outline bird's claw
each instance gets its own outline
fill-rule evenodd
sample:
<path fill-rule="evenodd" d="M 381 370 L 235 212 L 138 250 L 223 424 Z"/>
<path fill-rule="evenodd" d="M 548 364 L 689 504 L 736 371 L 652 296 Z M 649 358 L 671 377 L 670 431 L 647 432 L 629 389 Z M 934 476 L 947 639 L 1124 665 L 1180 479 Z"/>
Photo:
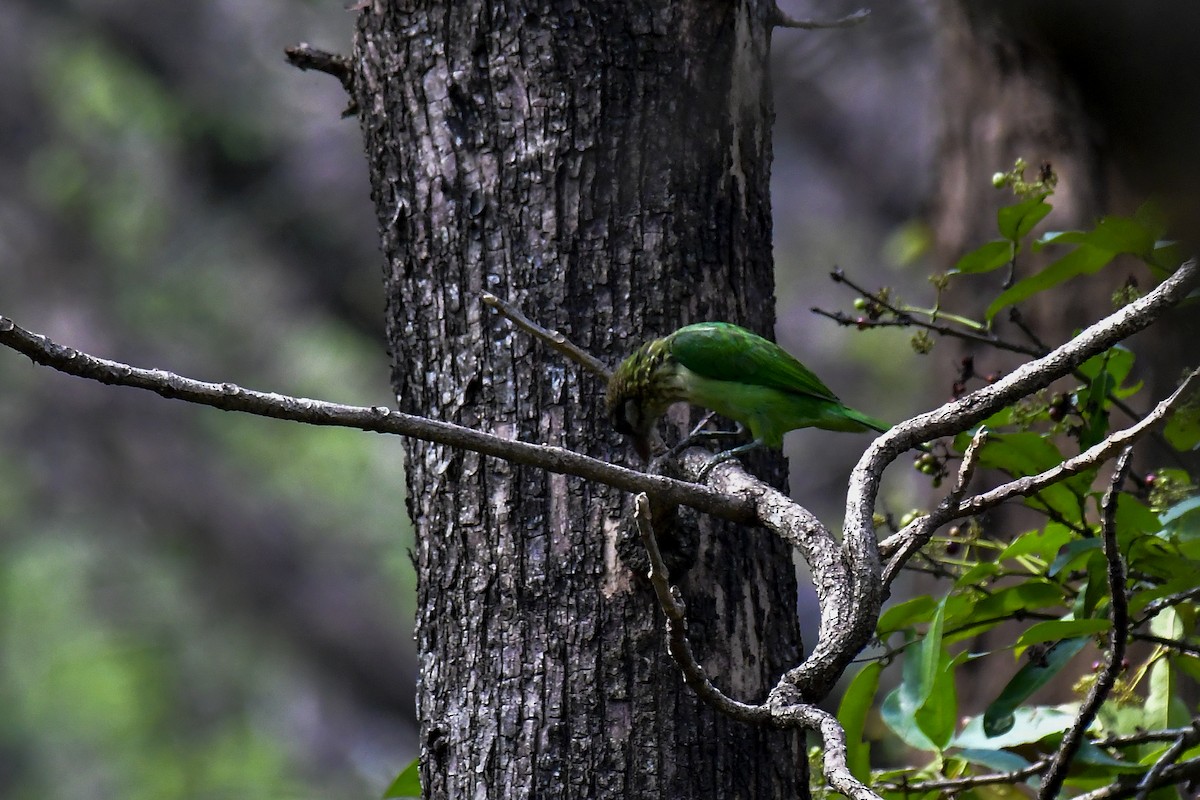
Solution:
<path fill-rule="evenodd" d="M 735 431 L 725 431 L 721 430 L 711 431 L 704 430 L 705 426 L 709 423 L 716 414 L 710 411 L 689 434 L 669 450 L 667 456 L 676 457 L 685 450 L 702 442 L 710 442 L 715 440 L 740 438 L 746 434 L 746 427 L 738 422 Z"/>
<path fill-rule="evenodd" d="M 696 478 L 696 482 L 703 482 L 715 467 L 727 461 L 733 460 L 746 453 L 764 446 L 764 442 L 760 438 L 751 442 L 717 453 L 708 460 L 701 469 Z"/>

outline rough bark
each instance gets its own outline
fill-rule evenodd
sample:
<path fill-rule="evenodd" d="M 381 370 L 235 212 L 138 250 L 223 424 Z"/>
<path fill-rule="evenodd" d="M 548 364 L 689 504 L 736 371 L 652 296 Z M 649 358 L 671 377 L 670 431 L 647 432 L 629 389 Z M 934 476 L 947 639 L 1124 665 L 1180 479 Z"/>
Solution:
<path fill-rule="evenodd" d="M 505 297 L 590 351 L 614 360 L 642 339 L 699 319 L 730 319 L 769 333 L 773 324 L 768 183 L 771 110 L 765 69 L 770 4 L 756 2 L 494 3 L 376 2 L 361 11 L 355 58 L 357 96 L 386 263 L 387 326 L 400 409 L 533 441 L 559 444 L 614 461 L 632 458 L 604 420 L 599 381 L 549 353 L 481 305 L 483 290 Z M 661 615 L 630 545 L 629 499 L 610 489 L 413 441 L 407 445 L 409 509 L 417 529 L 422 780 L 428 797 L 442 797 L 792 797 L 805 781 L 798 736 L 731 723 L 699 704 L 665 653 Z M 738 696 L 759 702 L 783 669 L 799 659 L 791 554 L 765 533 L 684 518 L 677 535 L 674 576 L 688 601 L 693 640 L 716 683 Z"/>

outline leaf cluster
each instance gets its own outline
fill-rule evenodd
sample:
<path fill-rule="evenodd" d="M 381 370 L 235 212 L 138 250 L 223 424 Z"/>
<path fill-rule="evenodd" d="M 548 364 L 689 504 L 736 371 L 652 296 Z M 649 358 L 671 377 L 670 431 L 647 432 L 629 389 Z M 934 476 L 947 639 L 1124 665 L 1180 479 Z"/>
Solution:
<path fill-rule="evenodd" d="M 1035 526 L 1013 533 L 995 515 L 973 518 L 938 534 L 908 565 L 937 579 L 937 592 L 894 604 L 879 617 L 877 651 L 849 682 L 837 714 L 847 732 L 849 764 L 855 775 L 887 796 L 945 793 L 984 797 L 1025 782 L 1037 789 L 1067 737 L 1083 737 L 1063 767 L 1067 787 L 1076 792 L 1141 781 L 1147 784 L 1168 765 L 1200 761 L 1200 735 L 1193 735 L 1197 712 L 1183 700 L 1200 680 L 1200 637 L 1196 636 L 1200 580 L 1200 501 L 1193 476 L 1179 468 L 1161 469 L 1113 486 L 1108 471 L 1097 465 L 1018 499 L 1025 512 L 1003 518 L 1037 519 Z M 1139 258 L 1156 276 L 1168 275 L 1183 259 L 1149 204 L 1130 217 L 1106 216 L 1088 230 L 1031 233 L 1052 212 L 1053 173 L 1045 168 L 1037 181 L 1024 181 L 1020 162 L 1012 172 L 996 176 L 995 184 L 1015 189 L 1017 199 L 996 214 L 999 237 L 962 257 L 950 275 L 934 281 L 935 288 L 1008 266 L 1010 278 L 977 322 L 940 310 L 907 308 L 886 293 L 870 294 L 859 307 L 874 311 L 874 319 L 917 325 L 928 349 L 929 332 L 987 341 L 996 315 L 1077 276 L 1101 271 L 1122 253 Z M 1006 481 L 1045 472 L 1106 439 L 1115 429 L 1112 419 L 1143 399 L 1134 350 L 1118 345 L 1082 364 L 1069 387 L 1027 398 L 919 457 L 918 468 L 940 483 L 949 463 L 963 457 L 981 427 L 987 431 L 976 457 L 980 472 Z M 1195 450 L 1200 444 L 1200 404 L 1193 399 L 1170 418 L 1155 453 Z M 959 694 L 963 684 L 986 671 L 1009 676 L 985 707 L 960 716 Z M 894 755 L 905 750 L 925 755 L 922 765 L 880 771 L 871 761 L 872 744 Z M 1010 277 L 1021 253 L 1051 248 L 1058 255 L 1046 267 L 1019 280 Z M 1128 655 L 1115 665 L 1112 687 L 1095 686 L 1116 643 Z M 1110 512 L 1117 553 L 1105 548 L 1105 511 Z M 1114 573 L 1120 576 L 1121 614 L 1114 614 Z M 1093 720 L 1080 713 L 1090 692 L 1096 706 Z M 1031 352 L 1041 348 L 1030 331 Z M 1125 643 L 1144 643 L 1126 652 Z"/>

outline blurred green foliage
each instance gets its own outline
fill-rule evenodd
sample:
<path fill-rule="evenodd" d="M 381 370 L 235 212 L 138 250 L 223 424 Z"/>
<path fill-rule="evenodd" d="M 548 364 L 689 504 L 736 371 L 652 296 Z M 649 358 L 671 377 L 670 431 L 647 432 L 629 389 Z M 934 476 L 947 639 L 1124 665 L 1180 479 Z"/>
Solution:
<path fill-rule="evenodd" d="M 67 380 L 15 358 L 0 358 L 0 622 L 0 792 L 6 798 L 376 797 L 414 753 L 411 534 L 405 516 L 401 445 L 395 439 L 239 417 Z M 389 403 L 374 222 L 356 125 L 338 117 L 346 102 L 339 86 L 284 65 L 282 47 L 306 39 L 348 50 L 353 20 L 336 2 L 146 3 L 4 5 L 0 27 L 23 32 L 19 45 L 0 52 L 0 110 L 23 126 L 8 128 L 0 159 L 0 243 L 2 312 L 83 350 L 203 378 L 352 403 Z"/>

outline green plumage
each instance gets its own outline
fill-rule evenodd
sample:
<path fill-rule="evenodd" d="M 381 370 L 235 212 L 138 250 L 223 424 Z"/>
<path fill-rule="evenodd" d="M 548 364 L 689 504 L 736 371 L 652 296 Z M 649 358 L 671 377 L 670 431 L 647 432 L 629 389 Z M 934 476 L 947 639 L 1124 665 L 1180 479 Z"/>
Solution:
<path fill-rule="evenodd" d="M 809 426 L 838 431 L 888 430 L 887 424 L 845 406 L 812 372 L 778 345 L 734 324 L 710 321 L 686 326 L 665 337 L 646 343 L 618 366 L 609 381 L 606 398 L 609 415 L 618 431 L 631 435 L 644 457 L 648 452 L 648 437 L 656 421 L 672 403 L 684 401 L 709 409 L 746 425 L 756 443 L 781 448 L 784 432 Z"/>

